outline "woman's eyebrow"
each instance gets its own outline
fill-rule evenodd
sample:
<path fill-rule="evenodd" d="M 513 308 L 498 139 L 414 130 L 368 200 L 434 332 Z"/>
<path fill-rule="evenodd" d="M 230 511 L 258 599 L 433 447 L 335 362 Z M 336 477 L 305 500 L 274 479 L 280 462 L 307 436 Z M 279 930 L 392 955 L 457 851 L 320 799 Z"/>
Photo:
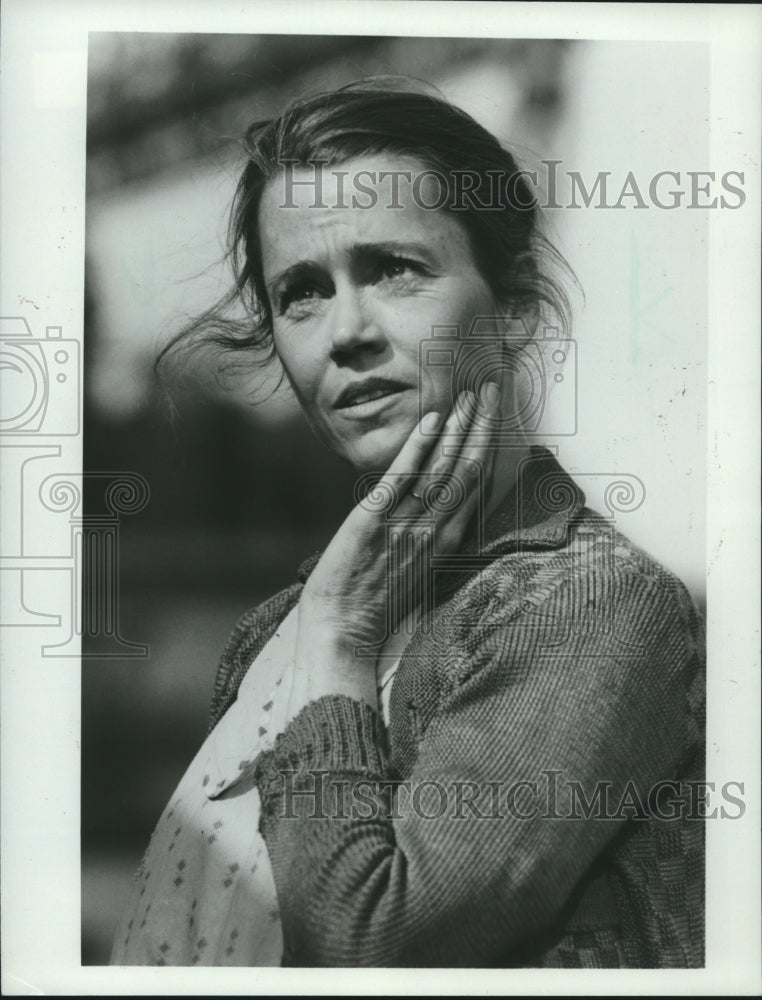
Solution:
<path fill-rule="evenodd" d="M 422 257 L 427 261 L 433 263 L 436 258 L 430 246 L 422 242 L 399 240 L 389 240 L 391 241 L 367 242 L 357 243 L 352 246 L 350 252 L 352 256 L 363 259 L 387 255 L 393 255 L 402 256 L 411 254 Z"/>
<path fill-rule="evenodd" d="M 386 241 L 371 241 L 352 244 L 348 251 L 350 257 L 360 262 L 366 262 L 386 255 L 401 256 L 413 254 L 420 257 L 430 264 L 435 264 L 438 258 L 427 244 L 417 241 L 390 240 Z M 271 293 L 296 280 L 312 277 L 323 268 L 316 260 L 310 259 L 296 262 L 276 274 L 267 284 Z"/>
<path fill-rule="evenodd" d="M 271 293 L 281 287 L 286 286 L 297 280 L 313 276 L 320 268 L 317 262 L 313 260 L 299 261 L 287 267 L 275 275 L 268 284 Z"/>

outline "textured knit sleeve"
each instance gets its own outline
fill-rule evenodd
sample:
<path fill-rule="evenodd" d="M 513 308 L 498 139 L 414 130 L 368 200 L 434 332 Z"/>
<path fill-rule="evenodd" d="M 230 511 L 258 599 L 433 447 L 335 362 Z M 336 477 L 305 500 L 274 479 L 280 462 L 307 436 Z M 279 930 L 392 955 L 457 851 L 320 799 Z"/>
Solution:
<path fill-rule="evenodd" d="M 306 706 L 258 764 L 258 783 L 263 806 L 262 827 L 272 862 L 284 932 L 284 965 L 491 965 L 555 925 L 578 882 L 660 780 L 677 778 L 696 736 L 690 700 L 702 664 L 685 593 L 658 576 L 618 573 L 609 595 L 617 612 L 615 623 L 604 622 L 591 593 L 585 603 L 567 580 L 521 621 L 475 632 L 465 659 L 452 652 L 459 671 L 419 736 L 414 764 L 393 798 L 387 782 L 391 775 L 378 720 L 370 709 L 343 696 L 325 697 Z M 609 819 L 590 806 L 602 788 L 615 808 Z"/>

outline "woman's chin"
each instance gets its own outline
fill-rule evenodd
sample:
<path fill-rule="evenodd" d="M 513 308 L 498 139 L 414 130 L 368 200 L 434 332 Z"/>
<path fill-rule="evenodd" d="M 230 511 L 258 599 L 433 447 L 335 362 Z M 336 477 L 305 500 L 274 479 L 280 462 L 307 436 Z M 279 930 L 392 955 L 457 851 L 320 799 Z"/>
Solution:
<path fill-rule="evenodd" d="M 370 431 L 348 444 L 342 451 L 342 455 L 352 466 L 358 474 L 369 473 L 384 474 L 396 457 L 413 428 L 392 428 L 386 427 Z"/>

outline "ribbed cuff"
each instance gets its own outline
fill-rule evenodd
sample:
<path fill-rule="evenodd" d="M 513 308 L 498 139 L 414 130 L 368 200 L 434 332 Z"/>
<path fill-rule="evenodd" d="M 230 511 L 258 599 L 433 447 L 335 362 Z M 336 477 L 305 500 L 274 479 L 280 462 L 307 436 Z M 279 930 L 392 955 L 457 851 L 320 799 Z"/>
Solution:
<path fill-rule="evenodd" d="M 386 756 L 383 749 L 378 715 L 366 704 L 342 695 L 328 695 L 308 703 L 290 722 L 284 732 L 276 738 L 273 748 L 260 754 L 255 764 L 254 775 L 262 797 L 275 793 L 280 794 L 282 781 L 281 771 L 304 773 L 315 770 L 343 775 L 354 774 L 381 778 L 386 772 Z"/>

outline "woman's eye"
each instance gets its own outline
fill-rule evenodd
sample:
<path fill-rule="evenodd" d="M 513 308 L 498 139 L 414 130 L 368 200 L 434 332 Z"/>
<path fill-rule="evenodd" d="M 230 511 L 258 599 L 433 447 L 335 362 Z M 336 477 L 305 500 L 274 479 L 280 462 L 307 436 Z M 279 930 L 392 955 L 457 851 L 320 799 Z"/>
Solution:
<path fill-rule="evenodd" d="M 383 268 L 383 273 L 385 277 L 391 278 L 400 276 L 405 273 L 408 269 L 407 263 L 403 261 L 395 260 L 386 263 Z"/>
<path fill-rule="evenodd" d="M 420 273 L 421 269 L 414 261 L 403 258 L 390 258 L 380 264 L 379 271 L 381 279 L 391 280 L 404 277 L 408 277 Z"/>
<path fill-rule="evenodd" d="M 279 303 L 281 315 L 288 311 L 290 307 L 304 307 L 314 300 L 318 299 L 322 297 L 320 289 L 313 285 L 304 284 L 288 289 L 281 295 Z"/>

